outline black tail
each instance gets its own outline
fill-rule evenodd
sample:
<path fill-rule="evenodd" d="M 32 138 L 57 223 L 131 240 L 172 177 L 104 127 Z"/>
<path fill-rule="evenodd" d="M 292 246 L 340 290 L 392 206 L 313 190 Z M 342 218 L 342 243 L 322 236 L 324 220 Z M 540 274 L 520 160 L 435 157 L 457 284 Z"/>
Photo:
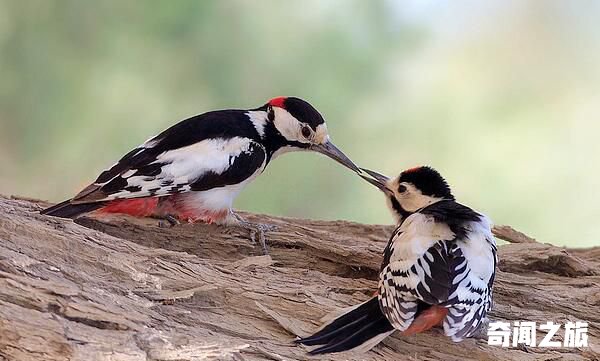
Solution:
<path fill-rule="evenodd" d="M 314 355 L 319 354 L 346 351 L 362 345 L 366 346 L 366 350 L 370 349 L 390 334 L 394 329 L 380 309 L 377 297 L 375 297 L 370 300 L 362 304 L 332 321 L 319 331 L 313 335 L 309 337 L 297 340 L 296 342 L 310 346 L 315 345 L 324 345 L 309 352 Z"/>
<path fill-rule="evenodd" d="M 82 214 L 90 212 L 102 207 L 104 204 L 104 202 L 100 202 L 81 204 L 72 204 L 70 199 L 62 202 L 41 211 L 40 214 L 64 218 L 74 218 Z"/>

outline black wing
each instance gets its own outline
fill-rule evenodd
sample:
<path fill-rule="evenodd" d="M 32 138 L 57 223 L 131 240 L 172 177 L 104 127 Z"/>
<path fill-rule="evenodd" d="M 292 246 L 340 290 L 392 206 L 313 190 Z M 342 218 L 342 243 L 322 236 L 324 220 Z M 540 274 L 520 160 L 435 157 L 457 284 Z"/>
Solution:
<path fill-rule="evenodd" d="M 175 125 L 131 151 L 109 169 L 101 173 L 94 183 L 87 187 L 72 199 L 72 203 L 82 203 L 103 201 L 113 199 L 168 195 L 193 190 L 203 190 L 238 183 L 251 176 L 265 162 L 266 156 L 264 148 L 257 142 L 259 135 L 244 110 L 224 110 L 206 113 L 187 119 Z"/>

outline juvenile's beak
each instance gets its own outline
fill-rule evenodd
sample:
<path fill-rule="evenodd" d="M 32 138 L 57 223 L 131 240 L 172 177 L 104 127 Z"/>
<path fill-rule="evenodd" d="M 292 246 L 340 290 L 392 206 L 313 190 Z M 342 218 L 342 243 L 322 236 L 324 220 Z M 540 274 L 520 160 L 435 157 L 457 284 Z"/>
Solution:
<path fill-rule="evenodd" d="M 359 175 L 365 180 L 376 187 L 384 193 L 390 195 L 394 193 L 386 186 L 390 179 L 388 177 L 381 174 L 364 168 L 360 168 L 363 172 L 367 173 L 370 177 L 360 174 Z"/>
<path fill-rule="evenodd" d="M 340 150 L 328 139 L 325 143 L 321 144 L 315 144 L 310 147 L 311 150 L 318 152 L 327 156 L 341 164 L 357 173 L 361 173 L 361 170 Z"/>

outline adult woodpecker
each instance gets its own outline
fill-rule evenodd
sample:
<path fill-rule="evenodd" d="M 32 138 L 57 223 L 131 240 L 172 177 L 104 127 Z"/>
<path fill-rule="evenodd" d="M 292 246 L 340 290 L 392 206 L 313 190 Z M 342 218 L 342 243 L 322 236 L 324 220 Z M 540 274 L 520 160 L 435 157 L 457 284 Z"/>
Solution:
<path fill-rule="evenodd" d="M 332 320 L 312 336 L 296 341 L 306 345 L 324 345 L 312 350 L 311 355 L 349 350 L 367 351 L 398 329 L 403 335 L 413 335 L 441 324 L 445 334 L 457 342 L 473 335 L 485 318 L 492 305 L 492 289 L 497 261 L 495 241 L 492 234 L 490 220 L 485 216 L 455 201 L 449 186 L 439 173 L 430 167 L 417 167 L 403 172 L 393 180 L 375 172 L 363 169 L 371 177 L 360 175 L 385 193 L 388 205 L 398 224 L 384 251 L 384 258 L 380 270 L 377 296 L 359 305 L 347 309 L 343 315 Z"/>
<path fill-rule="evenodd" d="M 257 225 L 246 222 L 232 211 L 232 204 L 235 198 L 244 187 L 262 173 L 269 162 L 281 154 L 292 151 L 310 150 L 322 153 L 354 171 L 360 172 L 356 165 L 331 142 L 324 119 L 318 111 L 306 101 L 295 97 L 276 97 L 261 107 L 247 110 L 221 110 L 209 112 L 186 119 L 148 140 L 128 153 L 109 169 L 102 172 L 95 181 L 72 198 L 42 211 L 42 214 L 65 218 L 75 218 L 86 213 L 119 213 L 142 217 L 149 216 L 166 219 L 172 224 L 179 222 L 201 222 L 237 225 L 256 230 Z M 264 247 L 263 228 L 257 227 Z"/>

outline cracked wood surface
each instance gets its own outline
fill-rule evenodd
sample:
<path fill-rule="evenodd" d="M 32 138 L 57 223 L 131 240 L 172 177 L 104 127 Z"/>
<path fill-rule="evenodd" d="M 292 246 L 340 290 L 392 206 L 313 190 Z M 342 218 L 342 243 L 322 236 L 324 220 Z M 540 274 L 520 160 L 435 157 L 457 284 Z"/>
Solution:
<path fill-rule="evenodd" d="M 565 249 L 540 243 L 508 227 L 499 227 L 494 231 L 498 237 L 515 243 L 501 246 L 499 270 L 495 288 L 495 304 L 491 320 L 519 320 L 563 322 L 581 320 L 589 321 L 589 348 L 573 349 L 514 348 L 504 349 L 486 344 L 485 340 L 470 339 L 456 345 L 437 331 L 409 337 L 392 336 L 370 352 L 360 355 L 352 352 L 309 358 L 305 348 L 291 343 L 296 335 L 305 336 L 318 327 L 320 318 L 330 312 L 365 300 L 374 292 L 382 251 L 393 228 L 340 221 L 325 222 L 262 216 L 247 214 L 248 219 L 278 225 L 278 230 L 267 233 L 271 256 L 261 256 L 260 247 L 253 246 L 244 231 L 209 225 L 184 225 L 171 229 L 158 228 L 155 220 L 137 220 L 126 218 L 63 220 L 39 215 L 38 211 L 47 204 L 35 201 L 0 197 L 0 360 L 303 360 L 307 359 L 356 360 L 600 360 L 600 249 Z"/>

